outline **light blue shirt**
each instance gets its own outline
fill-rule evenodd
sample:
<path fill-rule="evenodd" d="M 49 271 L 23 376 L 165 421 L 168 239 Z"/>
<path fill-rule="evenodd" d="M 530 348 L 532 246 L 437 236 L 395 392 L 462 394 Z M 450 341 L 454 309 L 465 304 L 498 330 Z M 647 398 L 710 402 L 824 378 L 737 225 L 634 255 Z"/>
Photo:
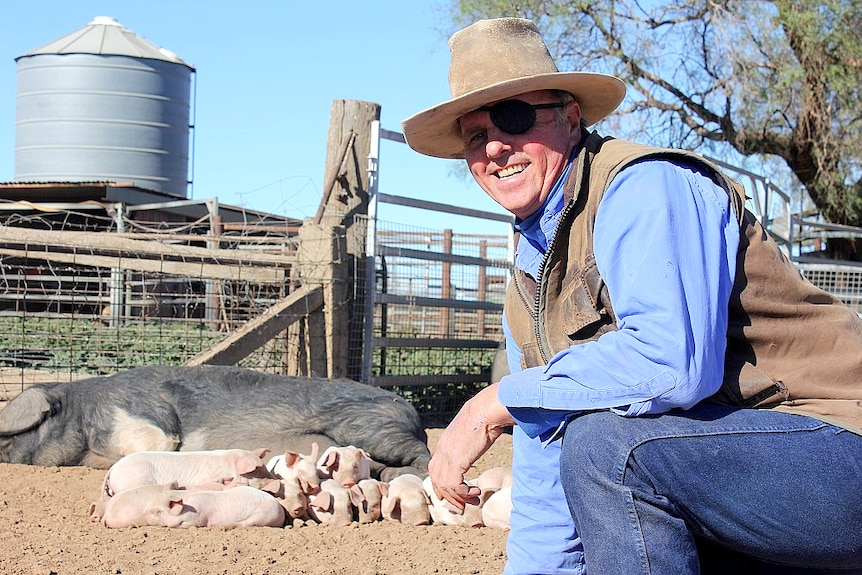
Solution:
<path fill-rule="evenodd" d="M 599 205 L 595 222 L 594 249 L 598 269 L 607 286 L 619 329 L 601 336 L 597 341 L 572 346 L 553 357 L 547 365 L 519 370 L 521 354 L 504 321 L 511 374 L 501 379 L 497 396 L 518 422 L 513 434 L 513 507 L 506 573 L 583 573 L 581 545 L 571 521 L 559 479 L 559 437 L 568 419 L 585 410 L 609 409 L 625 417 L 662 413 L 675 408 L 688 408 L 716 392 L 722 383 L 727 325 L 727 308 L 734 280 L 740 232 L 725 191 L 691 168 L 651 159 L 626 168 L 614 179 Z M 516 266 L 537 278 L 541 257 L 548 244 L 546 233 L 531 217 L 520 223 L 521 238 L 516 255 Z M 545 211 L 560 209 L 553 192 L 543 206 Z M 537 221 L 548 221 L 552 214 L 543 214 Z"/>
<path fill-rule="evenodd" d="M 739 231 L 725 191 L 697 172 L 662 161 L 647 161 L 628 168 L 616 177 L 600 204 L 596 218 L 594 248 L 597 266 L 607 285 L 620 328 L 593 342 L 574 346 L 554 356 L 547 365 L 516 372 L 502 379 L 498 396 L 532 437 L 554 431 L 570 412 L 608 408 L 627 416 L 661 413 L 676 407 L 687 408 L 716 392 L 722 382 L 727 323 L 727 306 L 734 278 Z M 539 271 L 534 252 L 536 243 L 528 240 L 522 254 L 523 235 L 537 228 L 522 228 L 516 266 L 528 259 L 526 271 L 537 278 Z M 511 366 L 520 366 L 520 352 L 514 342 L 506 341 Z M 534 407 L 555 412 L 534 414 Z"/>

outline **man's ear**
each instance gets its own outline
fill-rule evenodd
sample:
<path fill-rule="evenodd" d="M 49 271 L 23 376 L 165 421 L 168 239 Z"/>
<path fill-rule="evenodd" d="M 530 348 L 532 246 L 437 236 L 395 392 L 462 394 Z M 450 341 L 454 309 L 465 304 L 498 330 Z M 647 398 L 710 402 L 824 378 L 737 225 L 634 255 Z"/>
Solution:
<path fill-rule="evenodd" d="M 579 142 L 583 135 L 582 116 L 580 107 L 577 101 L 572 101 L 566 105 L 565 110 L 566 115 L 570 123 L 571 129 L 571 134 L 575 143 Z"/>

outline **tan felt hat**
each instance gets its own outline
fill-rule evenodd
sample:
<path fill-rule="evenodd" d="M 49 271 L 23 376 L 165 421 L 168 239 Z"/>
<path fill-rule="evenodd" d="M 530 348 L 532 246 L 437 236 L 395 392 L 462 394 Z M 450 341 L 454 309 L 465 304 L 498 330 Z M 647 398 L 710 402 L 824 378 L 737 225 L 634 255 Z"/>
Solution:
<path fill-rule="evenodd" d="M 621 103 L 625 95 L 625 85 L 619 78 L 610 75 L 584 72 L 559 72 L 536 26 L 531 20 L 516 18 L 500 18 L 479 21 L 453 34 L 449 41 L 451 56 L 449 71 L 450 100 L 420 112 L 403 121 L 402 126 L 407 143 L 416 151 L 431 156 L 445 158 L 464 158 L 464 148 L 457 119 L 466 113 L 493 102 L 536 90 L 561 90 L 571 93 L 578 102 L 587 125 L 594 124 L 608 115 Z"/>

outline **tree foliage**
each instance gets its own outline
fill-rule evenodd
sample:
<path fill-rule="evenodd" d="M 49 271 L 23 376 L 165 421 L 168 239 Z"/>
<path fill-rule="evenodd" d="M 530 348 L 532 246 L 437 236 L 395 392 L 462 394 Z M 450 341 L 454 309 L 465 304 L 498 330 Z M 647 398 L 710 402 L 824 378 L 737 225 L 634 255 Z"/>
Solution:
<path fill-rule="evenodd" d="M 713 152 L 728 146 L 746 156 L 781 157 L 826 219 L 834 223 L 862 226 L 862 128 L 860 124 L 862 89 L 862 9 L 859 0 L 775 0 L 680 0 L 673 2 L 642 0 L 461 0 L 455 1 L 452 22 L 459 27 L 481 18 L 507 16 L 526 17 L 536 21 L 561 70 L 587 70 L 615 74 L 626 82 L 629 94 L 619 112 L 626 120 L 628 135 L 655 144 Z"/>

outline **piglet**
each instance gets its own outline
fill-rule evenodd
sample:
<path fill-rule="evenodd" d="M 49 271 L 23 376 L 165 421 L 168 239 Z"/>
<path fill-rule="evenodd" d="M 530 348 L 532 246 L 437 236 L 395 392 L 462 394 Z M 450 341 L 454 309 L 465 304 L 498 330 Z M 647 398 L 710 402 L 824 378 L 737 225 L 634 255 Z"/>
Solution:
<path fill-rule="evenodd" d="M 102 513 L 108 499 L 118 493 L 148 484 L 163 485 L 175 483 L 178 487 L 208 485 L 213 489 L 238 485 L 246 485 L 270 491 L 278 488 L 277 482 L 264 466 L 261 459 L 268 450 L 249 451 L 236 449 L 224 450 L 175 452 L 171 451 L 142 451 L 129 454 L 121 458 L 111 466 L 106 474 L 99 497 L 91 506 L 91 515 Z"/>
<path fill-rule="evenodd" d="M 370 457 L 363 449 L 353 446 L 329 446 L 320 457 L 317 464 L 317 475 L 322 479 L 332 479 L 342 486 L 348 488 L 362 480 L 370 477 Z"/>
<path fill-rule="evenodd" d="M 505 466 L 496 466 L 488 469 L 482 472 L 473 482 L 481 491 L 497 491 L 501 489 L 512 485 L 513 479 L 511 467 Z"/>
<path fill-rule="evenodd" d="M 166 451 L 145 451 L 128 454 L 112 465 L 107 474 L 104 484 L 104 492 L 109 496 L 140 486 L 150 484 L 168 484 L 176 482 L 180 487 L 213 483 L 222 483 L 229 486 L 238 485 L 249 485 L 260 488 L 268 484 L 273 477 L 266 469 L 261 458 L 266 454 L 267 450 L 250 451 L 237 449 L 176 452 Z"/>
<path fill-rule="evenodd" d="M 292 520 L 306 515 L 309 499 L 308 495 L 303 488 L 297 478 L 291 479 L 274 479 L 268 484 L 261 487 L 262 490 L 269 493 L 274 496 L 284 509 L 286 513 Z"/>
<path fill-rule="evenodd" d="M 463 510 L 459 509 L 445 500 L 438 497 L 433 488 L 430 475 L 423 480 L 423 487 L 429 499 L 429 512 L 433 522 L 437 524 L 457 526 L 479 527 L 483 525 L 481 506 L 484 501 L 492 492 L 488 491 L 481 491 L 479 505 L 466 504 Z M 468 484 L 475 484 L 475 480 L 470 480 Z"/>
<path fill-rule="evenodd" d="M 340 526 L 349 526 L 353 521 L 353 508 L 348 490 L 332 479 L 326 479 L 320 483 L 320 492 L 310 498 L 308 506 L 308 514 L 309 518 L 319 523 Z"/>
<path fill-rule="evenodd" d="M 350 499 L 357 511 L 357 521 L 362 524 L 377 522 L 381 517 L 381 505 L 383 496 L 388 492 L 389 484 L 372 478 L 360 480 L 356 485 L 351 486 L 349 490 Z"/>
<path fill-rule="evenodd" d="M 106 502 L 103 515 L 97 521 L 110 528 L 149 526 L 161 526 L 175 528 L 202 527 L 214 527 L 229 528 L 251 526 L 283 527 L 285 520 L 285 511 L 275 498 L 263 491 L 249 486 L 238 486 L 220 491 L 203 489 L 174 489 L 175 485 L 144 485 L 118 493 Z"/>
<path fill-rule="evenodd" d="M 510 529 L 510 516 L 512 507 L 511 496 L 511 486 L 507 486 L 502 488 L 491 495 L 482 507 L 482 518 L 484 525 L 491 528 L 506 529 Z"/>
<path fill-rule="evenodd" d="M 309 494 L 316 493 L 319 488 L 320 479 L 317 474 L 318 444 L 314 441 L 310 455 L 304 455 L 297 452 L 288 450 L 284 454 L 273 456 L 266 464 L 267 469 L 279 479 L 286 480 L 296 479 L 305 493 Z"/>
<path fill-rule="evenodd" d="M 430 501 L 423 487 L 423 480 L 414 474 L 405 474 L 396 477 L 389 482 L 388 492 L 383 496 L 381 504 L 381 511 L 384 519 L 399 522 L 410 525 L 427 525 L 431 523 L 431 518 L 429 510 Z"/>

